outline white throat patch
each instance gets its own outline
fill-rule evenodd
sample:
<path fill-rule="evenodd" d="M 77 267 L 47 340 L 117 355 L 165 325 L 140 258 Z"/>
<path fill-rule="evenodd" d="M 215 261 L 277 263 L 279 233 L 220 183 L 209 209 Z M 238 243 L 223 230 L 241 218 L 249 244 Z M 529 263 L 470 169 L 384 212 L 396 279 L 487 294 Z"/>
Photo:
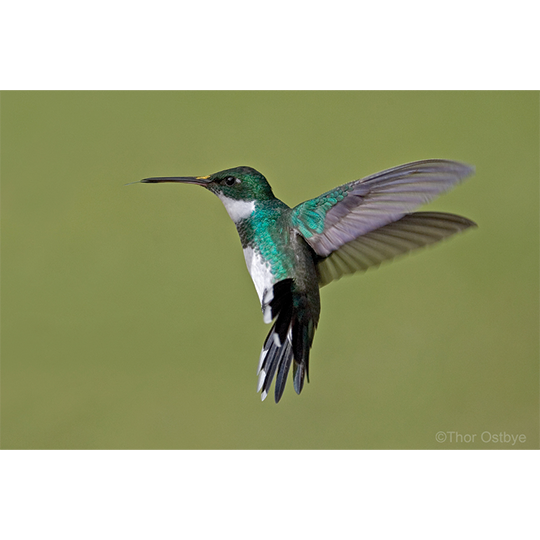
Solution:
<path fill-rule="evenodd" d="M 224 205 L 230 217 L 234 223 L 237 223 L 243 219 L 247 218 L 254 212 L 255 208 L 255 201 L 242 201 L 229 198 L 219 193 L 218 196 Z"/>

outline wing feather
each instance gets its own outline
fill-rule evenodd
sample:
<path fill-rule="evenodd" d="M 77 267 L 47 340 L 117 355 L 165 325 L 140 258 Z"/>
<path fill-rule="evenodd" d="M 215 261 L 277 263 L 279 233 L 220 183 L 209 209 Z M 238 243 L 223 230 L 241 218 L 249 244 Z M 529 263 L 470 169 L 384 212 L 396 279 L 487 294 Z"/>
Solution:
<path fill-rule="evenodd" d="M 367 233 L 347 243 L 326 257 L 320 259 L 318 263 L 319 283 L 321 287 L 343 276 L 377 266 L 384 261 L 389 260 L 408 252 L 439 241 L 476 225 L 466 218 L 452 214 L 437 212 L 417 212 L 406 215 L 399 220 Z"/>
<path fill-rule="evenodd" d="M 398 220 L 418 207 L 432 200 L 437 196 L 447 191 L 473 173 L 474 168 L 459 162 L 444 160 L 425 160 L 399 166 L 341 186 L 318 197 L 307 201 L 293 208 L 291 212 L 291 221 L 294 228 L 302 235 L 319 256 L 327 256 L 345 244 L 360 236 Z"/>

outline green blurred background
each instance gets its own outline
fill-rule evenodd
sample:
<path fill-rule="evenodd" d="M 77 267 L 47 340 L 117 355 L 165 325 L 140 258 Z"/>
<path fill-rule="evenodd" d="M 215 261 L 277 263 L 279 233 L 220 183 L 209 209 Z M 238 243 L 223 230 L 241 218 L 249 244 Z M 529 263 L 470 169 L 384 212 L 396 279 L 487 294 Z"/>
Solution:
<path fill-rule="evenodd" d="M 2 262 L 2 448 L 21 449 L 275 449 L 538 448 L 539 444 L 539 223 L 539 94 L 535 92 L 3 92 L 1 96 Z M 455 212 L 478 222 L 479 228 L 375 270 L 343 279 L 322 289 L 322 313 L 311 356 L 311 381 L 297 397 L 290 381 L 279 406 L 269 397 L 263 404 L 255 391 L 258 356 L 266 334 L 255 290 L 246 269 L 237 232 L 217 197 L 194 185 L 123 185 L 151 175 L 203 175 L 238 165 L 251 165 L 266 175 L 277 196 L 292 206 L 341 184 L 405 162 L 434 157 L 460 160 L 476 165 L 476 176 L 423 209 Z M 481 442 L 483 433 L 525 435 L 525 443 Z M 437 443 L 436 433 L 443 431 L 447 442 Z"/>

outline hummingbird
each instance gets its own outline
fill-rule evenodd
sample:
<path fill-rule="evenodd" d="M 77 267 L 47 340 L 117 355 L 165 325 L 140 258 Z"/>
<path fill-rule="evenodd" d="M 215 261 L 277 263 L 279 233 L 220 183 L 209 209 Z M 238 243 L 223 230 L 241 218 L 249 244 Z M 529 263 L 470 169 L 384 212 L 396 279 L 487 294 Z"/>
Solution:
<path fill-rule="evenodd" d="M 257 390 L 265 400 L 275 377 L 275 403 L 279 402 L 283 394 L 291 364 L 294 390 L 300 395 L 305 379 L 309 380 L 309 357 L 320 313 L 320 288 L 346 275 L 366 270 L 394 257 L 436 242 L 476 225 L 472 220 L 454 214 L 439 212 L 412 212 L 419 206 L 448 191 L 474 172 L 474 167 L 459 162 L 439 159 L 429 159 L 401 165 L 342 185 L 292 208 L 274 196 L 272 189 L 266 178 L 254 168 L 243 166 L 223 170 L 207 176 L 143 178 L 142 183 L 174 182 L 201 186 L 218 196 L 236 227 L 240 238 L 246 263 L 260 301 L 264 322 L 272 326 L 264 342 L 259 358 Z"/>

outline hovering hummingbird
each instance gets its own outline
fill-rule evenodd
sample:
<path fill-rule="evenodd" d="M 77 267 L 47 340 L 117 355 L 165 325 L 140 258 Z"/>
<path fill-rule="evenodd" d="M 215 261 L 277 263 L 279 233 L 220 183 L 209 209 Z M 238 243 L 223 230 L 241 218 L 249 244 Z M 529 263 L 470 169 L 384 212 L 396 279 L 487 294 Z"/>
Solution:
<path fill-rule="evenodd" d="M 228 169 L 207 176 L 189 177 L 157 177 L 143 179 L 143 183 L 175 182 L 202 186 L 218 196 L 235 224 L 241 240 L 245 260 L 260 301 L 265 324 L 274 321 L 261 351 L 258 369 L 258 391 L 265 400 L 275 376 L 275 403 L 281 399 L 291 363 L 293 367 L 293 386 L 298 395 L 302 390 L 305 377 L 309 378 L 309 356 L 320 313 L 320 288 L 344 275 L 368 269 L 394 257 L 435 242 L 476 225 L 468 219 L 454 214 L 435 212 L 411 212 L 420 205 L 447 191 L 474 172 L 473 167 L 454 161 L 431 159 L 401 165 L 340 186 L 291 208 L 275 197 L 265 177 L 255 169 L 245 166 Z"/>

